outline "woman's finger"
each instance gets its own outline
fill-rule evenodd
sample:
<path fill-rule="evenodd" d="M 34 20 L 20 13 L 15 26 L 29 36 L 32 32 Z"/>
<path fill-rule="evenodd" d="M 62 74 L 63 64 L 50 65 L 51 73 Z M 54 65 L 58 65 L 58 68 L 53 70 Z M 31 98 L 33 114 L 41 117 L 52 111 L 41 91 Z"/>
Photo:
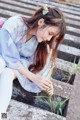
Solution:
<path fill-rule="evenodd" d="M 51 88 L 51 84 L 50 84 L 46 82 L 45 81 L 44 85 L 50 88 Z"/>
<path fill-rule="evenodd" d="M 50 87 L 44 84 L 42 84 L 42 86 L 46 91 L 46 89 L 50 89 Z"/>
<path fill-rule="evenodd" d="M 53 84 L 51 80 L 47 80 L 47 81 L 49 84 Z"/>
<path fill-rule="evenodd" d="M 48 91 L 49 95 L 53 95 L 53 91 L 51 90 L 52 91 Z"/>

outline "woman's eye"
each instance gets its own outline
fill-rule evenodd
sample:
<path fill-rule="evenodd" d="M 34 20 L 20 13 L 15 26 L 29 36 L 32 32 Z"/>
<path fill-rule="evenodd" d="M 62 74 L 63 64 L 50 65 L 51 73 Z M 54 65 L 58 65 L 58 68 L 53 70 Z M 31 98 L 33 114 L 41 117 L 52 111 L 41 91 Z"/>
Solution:
<path fill-rule="evenodd" d="M 50 35 L 51 35 L 50 31 L 49 34 Z"/>
<path fill-rule="evenodd" d="M 49 32 L 50 33 L 48 34 L 53 36 L 53 33 Z"/>

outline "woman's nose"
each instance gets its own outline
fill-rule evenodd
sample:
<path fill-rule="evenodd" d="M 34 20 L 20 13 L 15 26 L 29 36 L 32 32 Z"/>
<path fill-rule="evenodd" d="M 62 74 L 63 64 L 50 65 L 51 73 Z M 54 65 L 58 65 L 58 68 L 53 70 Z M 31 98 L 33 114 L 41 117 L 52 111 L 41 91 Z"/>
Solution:
<path fill-rule="evenodd" d="M 47 41 L 50 41 L 52 37 L 53 36 L 48 36 L 47 39 Z"/>

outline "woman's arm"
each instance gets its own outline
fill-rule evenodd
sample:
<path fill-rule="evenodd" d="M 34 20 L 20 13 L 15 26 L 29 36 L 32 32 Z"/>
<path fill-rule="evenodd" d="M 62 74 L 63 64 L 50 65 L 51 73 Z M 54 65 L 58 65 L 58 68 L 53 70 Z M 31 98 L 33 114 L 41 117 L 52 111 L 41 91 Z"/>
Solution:
<path fill-rule="evenodd" d="M 33 82 L 35 78 L 35 74 L 34 74 L 28 70 L 28 69 L 24 67 L 20 67 L 19 69 L 18 67 L 18 71 L 22 74 L 27 78 L 31 80 Z"/>
<path fill-rule="evenodd" d="M 51 90 L 52 86 L 52 82 L 51 81 L 46 79 L 39 75 L 37 75 L 31 72 L 27 69 L 23 67 L 21 67 L 17 70 L 27 78 L 33 82 L 37 85 L 43 90 Z"/>

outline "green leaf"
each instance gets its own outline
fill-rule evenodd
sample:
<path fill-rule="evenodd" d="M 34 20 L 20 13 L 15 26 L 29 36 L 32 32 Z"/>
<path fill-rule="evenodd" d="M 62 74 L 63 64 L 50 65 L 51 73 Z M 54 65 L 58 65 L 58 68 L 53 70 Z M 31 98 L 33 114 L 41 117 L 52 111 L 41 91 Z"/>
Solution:
<path fill-rule="evenodd" d="M 62 116 L 62 109 L 60 108 L 59 107 L 59 111 Z"/>

